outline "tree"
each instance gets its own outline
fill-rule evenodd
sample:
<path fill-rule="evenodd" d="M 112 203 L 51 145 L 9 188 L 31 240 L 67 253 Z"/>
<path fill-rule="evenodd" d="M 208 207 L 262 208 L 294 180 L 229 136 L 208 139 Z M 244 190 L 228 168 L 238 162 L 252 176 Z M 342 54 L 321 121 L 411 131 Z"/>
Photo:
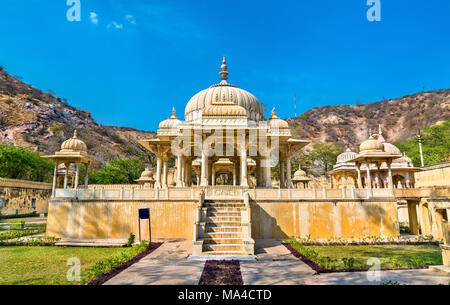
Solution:
<path fill-rule="evenodd" d="M 52 177 L 54 165 L 51 161 L 40 157 L 38 153 L 30 151 L 29 149 L 21 147 L 16 147 L 12 145 L 0 145 L 0 177 L 15 179 L 20 179 L 43 182 L 50 182 Z"/>
<path fill-rule="evenodd" d="M 429 126 L 423 129 L 421 136 L 422 136 L 422 143 L 424 162 L 424 166 L 436 164 L 447 160 L 450 154 L 450 120 L 448 120 L 438 125 Z M 415 166 L 421 166 L 420 157 L 420 151 L 417 137 L 412 137 L 406 141 L 394 143 L 401 151 L 406 153 L 409 158 L 411 158 Z"/>
<path fill-rule="evenodd" d="M 127 160 L 117 159 L 109 162 L 101 169 L 92 173 L 89 179 L 89 183 L 96 184 L 134 184 L 136 179 L 138 179 L 143 171 L 145 170 L 145 165 L 143 161 L 137 160 Z"/>
<path fill-rule="evenodd" d="M 314 163 L 318 163 L 322 170 L 321 174 L 325 174 L 327 171 L 331 170 L 336 161 L 337 156 L 343 152 L 343 148 L 338 145 L 331 143 L 317 143 L 313 145 L 313 149 L 310 153 L 310 158 Z"/>

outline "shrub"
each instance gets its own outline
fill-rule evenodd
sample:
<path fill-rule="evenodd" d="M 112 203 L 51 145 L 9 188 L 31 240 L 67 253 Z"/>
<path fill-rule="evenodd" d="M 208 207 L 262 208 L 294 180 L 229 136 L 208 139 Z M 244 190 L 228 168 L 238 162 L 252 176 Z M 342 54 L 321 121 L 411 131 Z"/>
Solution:
<path fill-rule="evenodd" d="M 129 247 L 131 247 L 134 243 L 135 239 L 135 235 L 132 233 L 130 233 L 126 246 Z"/>

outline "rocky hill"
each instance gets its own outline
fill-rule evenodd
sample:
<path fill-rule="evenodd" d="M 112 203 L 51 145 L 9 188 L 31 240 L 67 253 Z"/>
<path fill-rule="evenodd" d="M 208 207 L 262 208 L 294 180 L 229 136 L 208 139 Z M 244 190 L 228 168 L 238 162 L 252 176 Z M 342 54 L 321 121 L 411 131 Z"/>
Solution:
<path fill-rule="evenodd" d="M 45 153 L 52 153 L 59 149 L 61 143 L 73 134 L 73 130 L 77 129 L 81 138 L 86 142 L 90 151 L 101 161 L 107 161 L 118 158 L 139 158 L 147 162 L 153 157 L 135 141 L 138 139 L 154 137 L 154 133 L 122 127 L 104 126 L 95 122 L 89 113 L 70 106 L 66 101 L 32 87 L 10 75 L 0 67 L 0 142 L 24 146 L 28 146 Z M 450 119 L 450 89 L 444 90 L 422 92 L 398 98 L 367 104 L 316 107 L 297 117 L 288 120 L 295 136 L 318 142 L 335 142 L 354 149 L 368 137 L 369 128 L 375 131 L 380 123 L 386 139 L 390 142 L 403 141 L 415 135 L 418 129 Z"/>
<path fill-rule="evenodd" d="M 122 127 L 104 126 L 96 123 L 89 113 L 70 106 L 65 100 L 39 90 L 25 83 L 10 75 L 0 67 L 0 142 L 5 143 L 10 143 L 21 146 L 27 146 L 44 153 L 52 153 L 59 149 L 62 142 L 73 135 L 73 130 L 77 130 L 79 135 L 86 143 L 91 153 L 100 160 L 104 162 L 118 158 L 139 158 L 148 163 L 151 155 L 135 141 L 138 139 L 154 137 L 154 133 Z"/>
<path fill-rule="evenodd" d="M 315 142 L 328 142 L 339 143 L 354 150 L 368 137 L 369 129 L 378 130 L 378 125 L 381 124 L 383 134 L 387 141 L 392 142 L 403 141 L 417 134 L 417 130 L 431 125 L 438 124 L 450 118 L 450 89 L 442 90 L 421 92 L 412 95 L 366 104 L 330 106 L 316 107 L 295 118 L 287 119 L 295 135 L 304 138 L 308 138 Z"/>

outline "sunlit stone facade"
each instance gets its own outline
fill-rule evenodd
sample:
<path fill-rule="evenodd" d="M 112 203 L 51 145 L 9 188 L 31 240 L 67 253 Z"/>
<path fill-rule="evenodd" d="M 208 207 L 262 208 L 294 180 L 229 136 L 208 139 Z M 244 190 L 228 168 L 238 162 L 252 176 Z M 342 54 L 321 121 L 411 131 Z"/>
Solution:
<path fill-rule="evenodd" d="M 274 109 L 269 120 L 264 120 L 262 104 L 252 94 L 227 82 L 228 77 L 227 66 L 224 58 L 221 68 L 221 82 L 201 91 L 192 97 L 185 108 L 185 122 L 179 120 L 174 109 L 171 117 L 160 123 L 156 138 L 138 142 L 157 156 L 157 162 L 155 184 L 155 188 L 168 188 L 167 180 L 168 162 L 171 157 L 176 157 L 176 166 L 177 170 L 176 187 L 202 186 L 203 187 L 224 184 L 245 187 L 272 187 L 271 169 L 279 163 L 281 167 L 281 188 L 293 188 L 291 173 L 291 157 L 293 153 L 309 143 L 309 141 L 293 139 L 287 122 L 277 117 Z"/>

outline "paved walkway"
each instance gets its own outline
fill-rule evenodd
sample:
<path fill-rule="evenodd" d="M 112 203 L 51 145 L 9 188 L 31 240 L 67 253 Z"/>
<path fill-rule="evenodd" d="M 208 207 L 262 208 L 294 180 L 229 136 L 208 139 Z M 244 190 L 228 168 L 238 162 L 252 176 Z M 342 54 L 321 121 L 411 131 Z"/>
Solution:
<path fill-rule="evenodd" d="M 105 283 L 105 285 L 197 285 L 201 276 L 205 262 L 187 260 L 188 255 L 192 252 L 192 240 L 171 240 L 165 242 L 156 250 L 135 264 L 120 273 L 115 277 Z M 155 243 L 159 240 L 153 240 Z"/>
<path fill-rule="evenodd" d="M 424 269 L 418 270 L 380 271 L 380 281 L 368 281 L 366 272 L 355 272 L 318 274 L 304 263 L 296 258 L 281 244 L 281 240 L 255 240 L 255 252 L 259 259 L 253 262 L 241 261 L 241 271 L 245 285 L 378 285 L 383 282 L 390 281 L 413 285 L 426 285 L 449 284 L 450 276 L 434 270 Z M 149 255 L 104 284 L 113 285 L 198 285 L 205 263 L 201 261 L 188 261 L 187 258 L 192 249 L 192 242 L 188 240 L 165 241 L 163 245 Z"/>

